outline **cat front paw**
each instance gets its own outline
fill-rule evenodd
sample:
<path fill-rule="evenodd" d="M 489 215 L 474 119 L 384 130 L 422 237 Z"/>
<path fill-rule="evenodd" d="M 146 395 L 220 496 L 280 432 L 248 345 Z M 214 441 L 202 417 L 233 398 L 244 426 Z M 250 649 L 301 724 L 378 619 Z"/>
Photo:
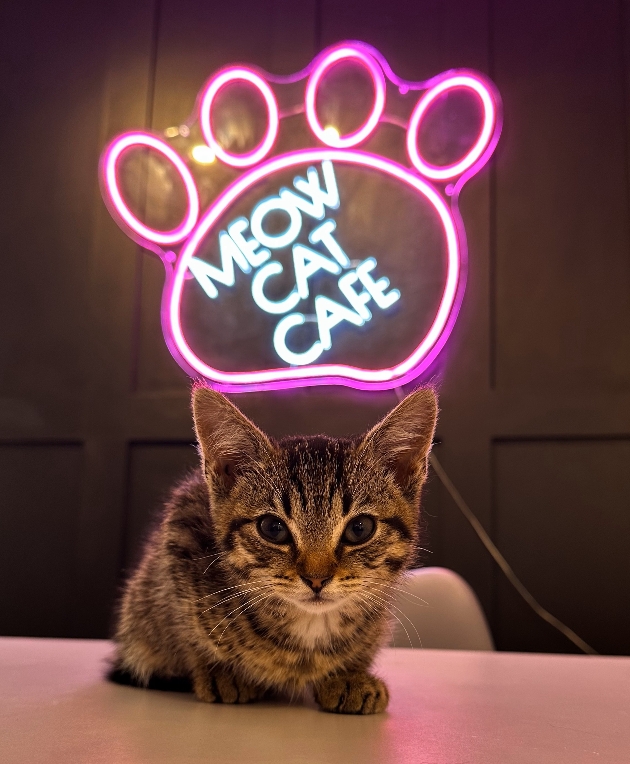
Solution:
<path fill-rule="evenodd" d="M 193 691 L 198 700 L 209 703 L 239 704 L 252 702 L 261 699 L 265 693 L 264 688 L 250 684 L 229 673 L 218 670 L 200 670 L 193 676 Z"/>
<path fill-rule="evenodd" d="M 389 700 L 389 693 L 387 687 L 383 681 L 377 677 L 366 673 L 356 673 L 344 675 L 335 676 L 325 680 L 314 687 L 314 695 L 316 701 L 324 711 L 336 713 L 357 714 L 373 714 L 383 712 L 387 707 Z"/>

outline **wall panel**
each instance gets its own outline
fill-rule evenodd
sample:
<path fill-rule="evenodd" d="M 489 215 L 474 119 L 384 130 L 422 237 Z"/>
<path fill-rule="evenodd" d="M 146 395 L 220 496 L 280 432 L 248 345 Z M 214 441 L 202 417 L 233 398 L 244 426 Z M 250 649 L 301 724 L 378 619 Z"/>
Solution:
<path fill-rule="evenodd" d="M 397 0 L 385 3 L 374 0 L 321 0 L 321 47 L 345 39 L 358 39 L 373 44 L 383 53 L 398 76 L 414 80 L 429 78 L 444 70 L 457 67 L 471 67 L 485 70 L 487 66 L 488 46 L 488 6 L 486 2 L 457 0 L 447 3 L 436 0 Z"/>
<path fill-rule="evenodd" d="M 444 351 L 429 374 L 440 386 L 442 413 L 438 433 L 442 442 L 438 452 L 440 459 L 483 522 L 489 523 L 491 487 L 487 426 L 483 420 L 490 365 L 489 356 L 490 316 L 489 305 L 491 220 L 489 172 L 485 169 L 462 190 L 461 205 L 468 242 L 468 281 L 459 319 Z M 396 73 L 406 78 L 422 80 L 454 67 L 474 68 L 492 75 L 490 6 L 486 1 L 460 2 L 414 2 L 403 0 L 387 3 L 325 0 L 322 4 L 322 47 L 346 38 L 362 39 L 372 44 L 382 52 Z M 426 562 L 440 561 L 453 567 L 474 586 L 486 608 L 491 606 L 491 563 L 471 529 L 434 481 L 429 494 L 440 509 L 432 525 L 432 536 L 439 539 L 439 548 Z M 381 399 L 390 407 L 397 399 L 384 392 Z"/>
<path fill-rule="evenodd" d="M 82 446 L 77 443 L 53 443 L 39 444 L 19 443 L 15 444 L 0 444 L 0 492 L 2 508 L 0 512 L 0 538 L 2 545 L 0 556 L 0 634 L 20 636 L 72 636 L 72 615 L 76 592 L 77 533 L 81 498 L 83 467 Z"/>
<path fill-rule="evenodd" d="M 1 290 L 0 469 L 0 558 L 1 632 L 95 637 L 108 635 L 121 569 L 133 565 L 141 539 L 170 485 L 195 461 L 189 404 L 189 381 L 166 350 L 159 322 L 163 267 L 121 233 L 100 199 L 96 171 L 100 149 L 114 134 L 133 127 L 161 130 L 187 120 L 202 82 L 217 68 L 234 61 L 251 62 L 278 74 L 300 70 L 320 48 L 346 38 L 363 39 L 380 49 L 400 76 L 419 80 L 452 67 L 476 67 L 496 80 L 505 103 L 505 129 L 493 162 L 466 186 L 460 201 L 469 244 L 467 291 L 455 330 L 431 372 L 442 393 L 438 456 L 460 491 L 537 597 L 602 651 L 628 652 L 627 600 L 628 486 L 625 471 L 630 433 L 630 248 L 628 202 L 628 8 L 615 0 L 594 1 L 424 0 L 265 0 L 218 4 L 189 0 L 112 0 L 106 4 L 40 0 L 29 6 L 10 0 L 2 7 L 3 80 L 1 230 L 5 260 Z M 434 476 L 425 494 L 426 530 L 420 562 L 449 565 L 472 583 L 494 624 L 500 647 L 569 650 L 570 646 L 531 614 L 493 569 L 489 556 Z M 365 430 L 397 402 L 397 393 L 321 388 L 233 396 L 241 409 L 272 435 L 324 432 L 337 436 Z"/>
<path fill-rule="evenodd" d="M 122 553 L 122 567 L 127 572 L 137 563 L 143 544 L 152 528 L 159 519 L 164 502 L 167 498 L 171 488 L 189 472 L 198 466 L 199 460 L 194 443 L 131 443 L 128 452 L 128 487 L 126 507 L 126 517 Z"/>
<path fill-rule="evenodd" d="M 498 155 L 496 197 L 497 262 L 496 281 L 496 375 L 499 388 L 550 387 L 560 390 L 624 390 L 630 381 L 630 333 L 619 329 L 630 324 L 630 277 L 624 74 L 620 5 L 616 0 L 600 2 L 536 1 L 528 4 L 505 1 L 494 6 L 495 78 L 505 102 L 505 126 Z"/>
<path fill-rule="evenodd" d="M 278 74 L 291 73 L 304 67 L 314 54 L 314 32 L 315 0 L 296 3 L 285 0 L 247 0 L 237 3 L 201 4 L 195 0 L 180 2 L 162 0 L 158 22 L 157 57 L 151 126 L 158 131 L 187 121 L 194 113 L 197 95 L 206 80 L 218 69 L 232 63 L 252 64 Z M 159 308 L 163 281 L 162 265 L 146 254 L 136 294 L 139 302 L 136 308 L 140 316 L 138 344 L 138 391 L 186 390 L 186 379 L 165 348 L 161 335 Z M 213 176 L 225 177 L 226 170 L 217 162 L 201 170 L 201 184 L 213 184 Z M 230 177 L 236 174 L 227 170 Z"/>
<path fill-rule="evenodd" d="M 494 529 L 495 541 L 512 565 L 516 573 L 542 605 L 572 628 L 598 651 L 606 653 L 628 653 L 630 649 L 630 561 L 627 542 L 630 537 L 630 439 L 602 440 L 561 440 L 498 442 L 494 445 L 496 499 Z M 540 651 L 553 650 L 567 652 L 573 649 L 568 641 L 535 615 L 501 576 L 497 575 L 494 633 L 499 649 Z"/>
<path fill-rule="evenodd" d="M 100 24 L 107 9 L 90 4 L 74 5 L 72 12 L 62 13 L 53 3 L 33 2 L 28 13 L 20 3 L 3 5 L 2 24 L 3 77 L 0 85 L 3 113 L 0 129 L 0 154 L 3 174 L 0 228 L 4 268 L 12 273 L 0 283 L 0 329 L 3 352 L 2 374 L 0 378 L 0 423 L 17 436 L 47 437 L 46 429 L 62 428 L 67 432 L 78 428 L 80 411 L 74 403 L 85 380 L 85 360 L 82 354 L 87 307 L 86 292 L 88 281 L 92 214 L 97 191 L 94 175 L 84 169 L 97 166 L 99 150 L 100 106 L 97 95 L 103 84 L 105 50 L 88 42 L 87 31 Z M 43 395 L 42 377 L 48 381 Z"/>

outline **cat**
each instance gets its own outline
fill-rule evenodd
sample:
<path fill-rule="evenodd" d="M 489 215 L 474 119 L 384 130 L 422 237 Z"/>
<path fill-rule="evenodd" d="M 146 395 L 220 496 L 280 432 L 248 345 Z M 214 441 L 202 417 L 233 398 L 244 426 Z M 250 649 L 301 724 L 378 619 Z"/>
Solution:
<path fill-rule="evenodd" d="M 198 383 L 193 389 L 193 415 L 202 468 L 174 489 L 161 522 L 150 539 L 138 568 L 126 584 L 119 613 L 111 679 L 146 686 L 158 686 L 165 681 L 188 681 L 199 701 L 239 703 L 257 700 L 274 691 L 298 693 L 310 687 L 319 706 L 329 712 L 367 714 L 385 711 L 390 697 L 384 681 L 369 672 L 376 653 L 385 641 L 391 605 L 397 584 L 413 557 L 418 535 L 420 497 L 436 423 L 438 401 L 432 388 L 422 388 L 410 394 L 367 434 L 349 440 L 323 436 L 293 437 L 276 441 L 266 436 L 220 393 Z"/>

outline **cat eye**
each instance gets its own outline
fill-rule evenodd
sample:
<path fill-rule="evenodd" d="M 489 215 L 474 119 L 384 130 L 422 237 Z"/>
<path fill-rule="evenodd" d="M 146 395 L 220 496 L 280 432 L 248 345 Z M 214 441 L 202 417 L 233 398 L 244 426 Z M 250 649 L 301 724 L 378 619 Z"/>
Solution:
<path fill-rule="evenodd" d="M 260 534 L 266 540 L 276 544 L 287 544 L 290 540 L 290 533 L 285 523 L 277 517 L 270 515 L 266 515 L 258 520 L 257 528 Z"/>
<path fill-rule="evenodd" d="M 363 543 L 372 537 L 376 526 L 375 520 L 371 517 L 367 515 L 360 515 L 350 520 L 343 533 L 342 541 L 348 544 L 354 545 Z"/>

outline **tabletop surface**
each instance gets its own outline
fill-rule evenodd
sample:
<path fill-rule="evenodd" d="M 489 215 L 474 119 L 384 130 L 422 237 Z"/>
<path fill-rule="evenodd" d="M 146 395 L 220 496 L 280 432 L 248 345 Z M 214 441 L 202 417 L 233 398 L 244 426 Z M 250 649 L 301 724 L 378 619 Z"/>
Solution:
<path fill-rule="evenodd" d="M 397 649 L 383 650 L 376 670 L 389 682 L 391 700 L 388 713 L 368 717 L 344 716 L 319 712 L 311 702 L 273 702 L 240 706 L 207 705 L 196 701 L 192 695 L 116 686 L 101 679 L 112 644 L 105 641 L 0 638 L 0 761 L 4 764 L 101 764 L 225 763 L 296 764 L 474 764 L 615 762 L 630 763 L 630 658 Z"/>

